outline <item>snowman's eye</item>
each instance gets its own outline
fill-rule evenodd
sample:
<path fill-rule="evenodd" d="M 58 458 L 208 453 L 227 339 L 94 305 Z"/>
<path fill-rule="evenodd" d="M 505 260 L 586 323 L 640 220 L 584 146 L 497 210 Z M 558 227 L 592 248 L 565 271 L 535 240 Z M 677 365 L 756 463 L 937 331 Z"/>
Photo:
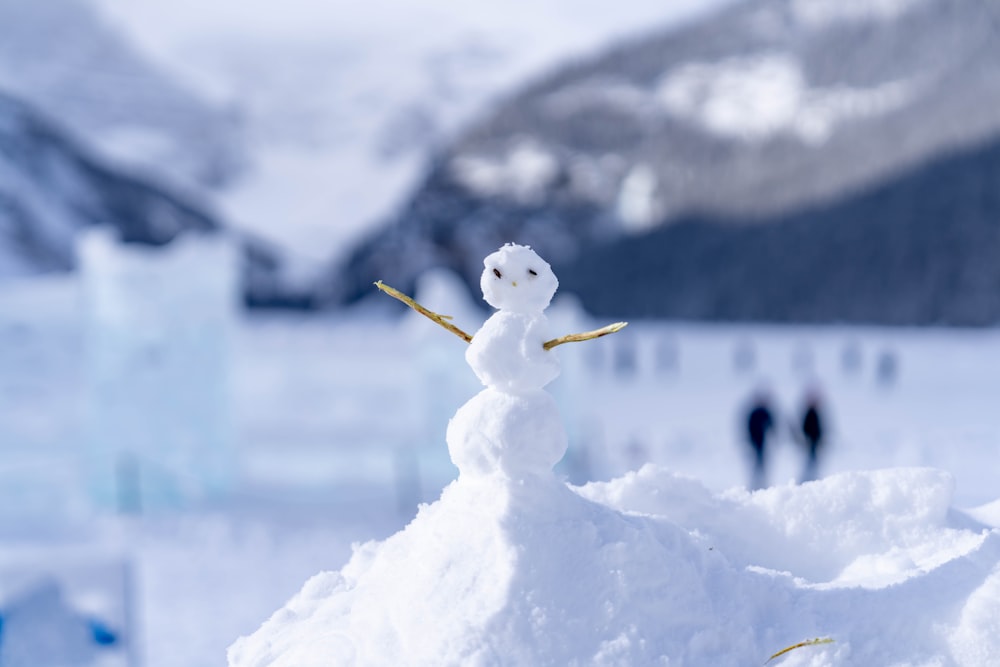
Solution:
<path fill-rule="evenodd" d="M 529 267 L 528 272 L 530 275 L 530 276 L 535 277 L 538 275 L 536 271 L 532 269 L 530 269 Z"/>
<path fill-rule="evenodd" d="M 496 278 L 501 279 L 502 275 L 499 269 L 495 268 L 494 267 L 493 272 L 496 277 Z"/>

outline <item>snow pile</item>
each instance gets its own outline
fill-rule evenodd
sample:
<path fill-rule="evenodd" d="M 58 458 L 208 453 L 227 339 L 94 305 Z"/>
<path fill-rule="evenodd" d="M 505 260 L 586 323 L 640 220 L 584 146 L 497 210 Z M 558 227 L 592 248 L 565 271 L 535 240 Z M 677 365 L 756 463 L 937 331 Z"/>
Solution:
<path fill-rule="evenodd" d="M 781 648 L 819 636 L 833 640 L 788 653 L 783 665 L 984 665 L 999 652 L 1000 540 L 996 531 L 949 511 L 953 480 L 931 468 L 848 473 L 805 485 L 714 495 L 697 482 L 651 465 L 616 481 L 571 488 L 554 477 L 551 467 L 566 449 L 555 405 L 542 388 L 559 372 L 556 359 L 541 345 L 547 339 L 545 309 L 558 284 L 548 265 L 526 247 L 506 246 L 486 259 L 482 282 L 485 299 L 499 309 L 473 337 L 466 359 L 487 387 L 458 411 L 447 429 L 449 450 L 461 473 L 434 504 L 424 506 L 406 528 L 384 541 L 361 544 L 343 570 L 318 574 L 252 636 L 237 640 L 228 653 L 231 667 L 350 665 L 716 665 L 761 664 Z"/>
<path fill-rule="evenodd" d="M 812 637 L 831 637 L 835 642 L 790 653 L 784 665 L 902 664 L 983 665 L 1000 653 L 999 543 L 996 532 L 952 526 L 947 519 L 950 479 L 936 471 L 925 469 L 843 474 L 823 481 L 728 497 L 713 496 L 697 483 L 652 466 L 615 482 L 572 489 L 551 478 L 515 482 L 500 475 L 458 479 L 435 504 L 425 506 L 407 528 L 383 542 L 362 544 L 342 571 L 319 573 L 254 635 L 241 640 L 230 650 L 230 665 L 607 664 L 695 664 L 761 664 L 778 649 Z M 634 506 L 660 514 L 627 511 Z"/>

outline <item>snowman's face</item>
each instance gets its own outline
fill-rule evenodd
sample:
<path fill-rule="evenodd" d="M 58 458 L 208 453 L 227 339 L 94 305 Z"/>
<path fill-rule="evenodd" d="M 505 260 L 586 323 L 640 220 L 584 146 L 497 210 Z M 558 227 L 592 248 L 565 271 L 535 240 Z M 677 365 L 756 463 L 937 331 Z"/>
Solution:
<path fill-rule="evenodd" d="M 491 306 L 503 310 L 532 313 L 542 311 L 548 306 L 558 287 L 558 282 L 550 266 L 528 247 L 508 244 L 485 258 L 481 284 L 484 298 Z"/>

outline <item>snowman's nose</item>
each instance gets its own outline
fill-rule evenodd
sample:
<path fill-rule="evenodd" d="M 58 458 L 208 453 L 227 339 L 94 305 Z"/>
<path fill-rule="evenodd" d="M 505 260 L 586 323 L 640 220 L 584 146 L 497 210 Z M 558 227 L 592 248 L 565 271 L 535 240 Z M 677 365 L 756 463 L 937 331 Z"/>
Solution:
<path fill-rule="evenodd" d="M 512 281 L 512 285 L 513 287 L 517 287 L 517 283 L 516 281 Z"/>

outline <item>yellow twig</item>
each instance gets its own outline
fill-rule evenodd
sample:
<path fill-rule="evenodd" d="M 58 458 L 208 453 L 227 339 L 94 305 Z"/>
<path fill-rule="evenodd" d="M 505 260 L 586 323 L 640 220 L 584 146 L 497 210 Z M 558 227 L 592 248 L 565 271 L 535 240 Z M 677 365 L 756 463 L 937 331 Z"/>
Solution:
<path fill-rule="evenodd" d="M 596 330 L 582 333 L 570 334 L 554 339 L 547 341 L 543 344 L 544 349 L 549 350 L 561 344 L 572 342 L 579 342 L 593 339 L 617 332 L 626 326 L 628 322 L 618 322 Z"/>
<path fill-rule="evenodd" d="M 374 285 L 383 292 L 404 303 L 419 313 L 430 319 L 439 325 L 458 336 L 468 343 L 472 342 L 472 336 L 446 320 L 452 317 L 433 312 L 422 306 L 410 297 L 378 280 Z M 543 343 L 544 349 L 549 350 L 564 343 L 585 341 L 604 336 L 618 331 L 626 326 L 628 322 L 618 322 L 596 330 L 587 332 L 566 335 Z"/>
<path fill-rule="evenodd" d="M 452 319 L 448 316 L 440 315 L 429 310 L 419 304 L 408 296 L 385 284 L 380 280 L 374 283 L 378 289 L 401 301 L 419 313 L 427 317 L 444 328 L 463 339 L 467 343 L 471 343 L 472 336 L 445 320 Z"/>
<path fill-rule="evenodd" d="M 793 650 L 804 647 L 817 645 L 830 644 L 835 641 L 831 638 L 817 638 L 810 640 L 804 641 L 785 648 L 772 655 L 766 662 L 765 665 L 777 658 Z"/>

